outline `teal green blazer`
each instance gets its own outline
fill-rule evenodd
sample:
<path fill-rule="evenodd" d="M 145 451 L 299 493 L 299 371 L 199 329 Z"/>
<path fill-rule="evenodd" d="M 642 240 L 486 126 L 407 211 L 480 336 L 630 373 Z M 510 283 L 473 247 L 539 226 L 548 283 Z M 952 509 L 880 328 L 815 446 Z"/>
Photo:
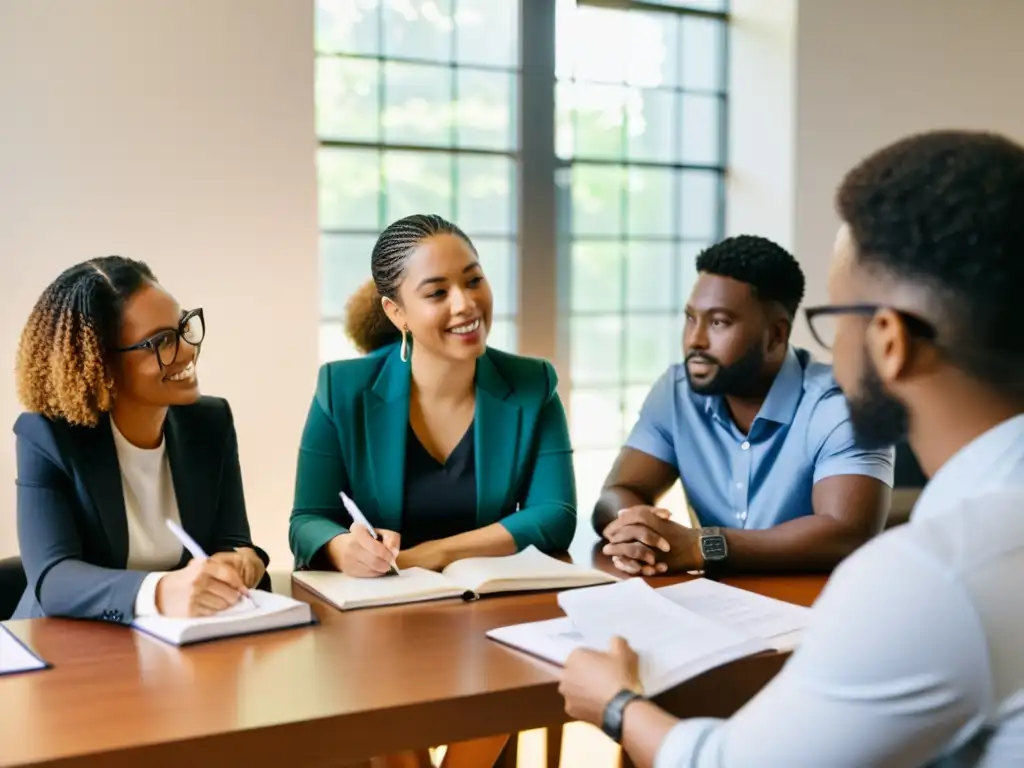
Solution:
<path fill-rule="evenodd" d="M 401 361 L 398 345 L 391 345 L 361 358 L 322 365 L 301 440 L 289 537 L 296 569 L 307 567 L 326 543 L 346 530 L 350 521 L 338 494 L 345 490 L 374 526 L 401 532 L 411 376 L 409 364 Z M 478 528 L 500 522 L 511 534 L 519 550 L 531 544 L 545 552 L 565 551 L 571 543 L 576 528 L 576 491 L 571 448 L 564 409 L 556 392 L 557 376 L 551 363 L 488 349 L 477 361 L 474 430 Z"/>

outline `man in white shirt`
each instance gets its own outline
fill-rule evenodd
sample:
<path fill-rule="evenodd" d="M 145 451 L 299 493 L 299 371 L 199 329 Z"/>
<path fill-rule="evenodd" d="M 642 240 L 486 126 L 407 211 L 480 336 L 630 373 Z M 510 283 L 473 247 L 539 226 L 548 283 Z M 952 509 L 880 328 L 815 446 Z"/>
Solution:
<path fill-rule="evenodd" d="M 806 310 L 812 331 L 821 344 L 834 350 L 834 375 L 848 398 L 854 430 L 864 447 L 895 442 L 905 435 L 930 480 L 908 523 L 869 542 L 839 565 L 815 606 L 812 623 L 799 648 L 777 677 L 729 720 L 701 719 L 679 721 L 637 695 L 636 656 L 620 639 L 607 654 L 579 650 L 567 661 L 561 686 L 570 716 L 597 724 L 622 743 L 637 764 L 659 768 L 756 766 L 796 768 L 1024 765 L 1024 403 L 1024 348 L 1020 293 L 1024 286 L 1024 148 L 1003 138 L 983 133 L 948 131 L 915 135 L 880 150 L 846 174 L 835 201 L 841 219 L 829 287 L 831 305 Z"/>

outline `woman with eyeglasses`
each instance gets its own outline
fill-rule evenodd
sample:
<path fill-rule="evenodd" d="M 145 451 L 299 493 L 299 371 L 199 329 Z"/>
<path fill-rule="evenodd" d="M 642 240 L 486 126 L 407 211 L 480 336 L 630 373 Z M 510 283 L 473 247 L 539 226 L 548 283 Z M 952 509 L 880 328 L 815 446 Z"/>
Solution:
<path fill-rule="evenodd" d="M 16 364 L 17 389 L 26 411 L 16 421 L 18 539 L 28 585 L 13 618 L 57 616 L 130 624 L 135 617 L 156 614 L 177 617 L 212 615 L 233 605 L 252 587 L 267 587 L 267 555 L 252 543 L 245 507 L 232 412 L 224 399 L 200 396 L 196 368 L 205 331 L 202 309 L 183 310 L 144 263 L 114 255 L 80 263 L 64 271 L 40 296 L 21 335 Z M 178 523 L 209 557 L 192 559 L 167 523 Z"/>

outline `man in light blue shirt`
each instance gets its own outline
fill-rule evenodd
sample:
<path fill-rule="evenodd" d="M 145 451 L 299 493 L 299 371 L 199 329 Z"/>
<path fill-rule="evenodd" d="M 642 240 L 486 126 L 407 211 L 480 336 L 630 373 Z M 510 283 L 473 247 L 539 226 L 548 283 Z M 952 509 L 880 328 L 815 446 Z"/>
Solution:
<path fill-rule="evenodd" d="M 724 240 L 704 251 L 696 260 L 699 277 L 686 308 L 684 340 L 685 363 L 670 367 L 654 386 L 608 479 L 594 513 L 595 529 L 608 541 L 605 551 L 621 571 L 648 575 L 673 570 L 829 569 L 883 528 L 893 479 L 893 453 L 890 447 L 868 450 L 856 445 L 846 402 L 827 365 L 812 361 L 808 352 L 788 344 L 793 320 L 804 291 L 804 276 L 793 256 L 767 238 L 741 236 Z M 654 504 L 679 477 L 700 527 L 690 528 L 673 522 Z"/>
<path fill-rule="evenodd" d="M 636 765 L 660 768 L 843 768 L 998 767 L 1024 765 L 1024 604 L 1019 591 L 1024 578 L 1024 334 L 1020 333 L 1020 291 L 1024 281 L 1024 147 L 996 135 L 965 131 L 936 131 L 909 137 L 876 152 L 848 173 L 839 189 L 836 206 L 842 219 L 829 286 L 831 304 L 805 311 L 815 338 L 834 350 L 836 377 L 847 394 L 858 442 L 880 446 L 906 436 L 929 480 L 908 522 L 877 537 L 849 556 L 835 571 L 817 602 L 798 648 L 776 677 L 728 720 L 709 718 L 678 720 L 637 694 L 637 656 L 617 637 L 609 654 L 578 649 L 566 661 L 561 687 L 570 717 L 596 723 L 623 744 Z"/>

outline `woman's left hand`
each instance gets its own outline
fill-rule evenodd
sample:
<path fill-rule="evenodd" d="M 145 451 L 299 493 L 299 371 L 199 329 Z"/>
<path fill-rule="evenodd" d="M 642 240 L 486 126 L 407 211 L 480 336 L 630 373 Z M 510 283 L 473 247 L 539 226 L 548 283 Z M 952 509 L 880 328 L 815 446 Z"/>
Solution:
<path fill-rule="evenodd" d="M 441 571 L 452 561 L 440 541 L 428 541 L 408 549 L 400 551 L 397 560 L 397 565 L 400 570 L 407 568 L 416 567 L 434 571 Z"/>
<path fill-rule="evenodd" d="M 265 571 L 265 567 L 262 561 L 253 549 L 248 547 L 238 547 L 232 552 L 219 552 L 212 555 L 210 559 L 225 563 L 236 570 L 245 585 L 250 588 L 254 588 L 263 578 Z"/>

